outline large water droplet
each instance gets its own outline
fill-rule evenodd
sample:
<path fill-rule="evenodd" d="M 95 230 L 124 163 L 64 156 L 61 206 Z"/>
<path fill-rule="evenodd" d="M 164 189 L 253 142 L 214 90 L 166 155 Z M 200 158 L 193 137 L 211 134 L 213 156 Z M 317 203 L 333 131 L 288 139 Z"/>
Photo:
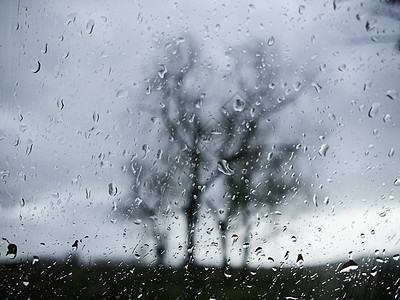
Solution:
<path fill-rule="evenodd" d="M 15 244 L 9 243 L 8 246 L 6 256 L 12 255 L 11 259 L 15 259 L 15 258 L 17 254 L 17 246 Z"/>
<path fill-rule="evenodd" d="M 38 262 L 39 262 L 39 257 L 37 256 L 33 256 L 32 264 L 34 264 Z"/>
<path fill-rule="evenodd" d="M 358 264 L 353 260 L 350 260 L 344 264 L 343 265 L 340 269 L 339 272 L 342 273 L 349 272 L 357 269 L 358 268 Z"/>
<path fill-rule="evenodd" d="M 379 111 L 379 109 L 381 105 L 380 103 L 376 102 L 377 103 L 373 103 L 368 113 L 368 116 L 371 118 L 375 118 Z"/>
<path fill-rule="evenodd" d="M 79 241 L 77 240 L 76 239 L 72 246 L 74 252 L 75 251 L 78 249 L 78 245 Z"/>
<path fill-rule="evenodd" d="M 244 110 L 245 106 L 245 105 L 244 101 L 240 99 L 236 99 L 233 105 L 233 107 L 235 111 L 240 112 Z"/>
<path fill-rule="evenodd" d="M 321 157 L 325 157 L 329 148 L 329 145 L 327 144 L 322 144 L 319 150 L 318 151 L 318 152 Z"/>
<path fill-rule="evenodd" d="M 303 254 L 298 254 L 297 261 L 296 259 L 296 264 L 299 268 L 304 262 L 304 259 L 302 255 Z"/>
<path fill-rule="evenodd" d="M 117 188 L 113 183 L 109 183 L 108 188 L 109 186 L 109 191 L 108 191 L 110 196 L 116 196 L 117 194 Z"/>
<path fill-rule="evenodd" d="M 86 31 L 88 34 L 92 34 L 94 27 L 95 23 L 93 19 L 91 19 L 87 22 L 86 27 Z"/>
<path fill-rule="evenodd" d="M 231 169 L 226 160 L 220 160 L 217 165 L 218 170 L 224 174 L 229 176 L 234 174 L 234 171 Z"/>

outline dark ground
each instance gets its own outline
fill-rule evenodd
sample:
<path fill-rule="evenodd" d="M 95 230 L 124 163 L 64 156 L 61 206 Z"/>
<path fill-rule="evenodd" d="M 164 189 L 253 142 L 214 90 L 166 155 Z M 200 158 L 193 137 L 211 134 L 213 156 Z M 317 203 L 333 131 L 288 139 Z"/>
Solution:
<path fill-rule="evenodd" d="M 193 267 L 179 269 L 140 267 L 126 264 L 98 263 L 90 268 L 77 263 L 46 260 L 42 259 L 32 266 L 32 262 L 26 263 L 5 264 L 0 266 L 0 299 L 164 299 L 397 299 L 400 295 L 400 261 L 366 258 L 357 261 L 359 268 L 348 273 L 339 273 L 340 265 L 336 264 L 313 267 L 300 267 L 269 269 L 228 269 Z"/>

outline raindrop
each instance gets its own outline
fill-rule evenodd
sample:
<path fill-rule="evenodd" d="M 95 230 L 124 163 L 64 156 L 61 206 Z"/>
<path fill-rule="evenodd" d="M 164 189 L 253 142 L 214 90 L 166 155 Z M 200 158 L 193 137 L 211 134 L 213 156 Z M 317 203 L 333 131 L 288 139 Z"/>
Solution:
<path fill-rule="evenodd" d="M 375 118 L 379 111 L 379 109 L 381 105 L 380 103 L 376 102 L 377 103 L 373 103 L 368 113 L 368 116 L 371 118 Z"/>
<path fill-rule="evenodd" d="M 244 244 L 243 242 L 243 249 L 248 249 L 250 247 L 250 243 L 249 242 L 245 242 Z"/>
<path fill-rule="evenodd" d="M 367 32 L 370 31 L 371 31 L 375 28 L 376 20 L 372 19 L 374 20 L 368 20 L 366 23 L 365 28 Z"/>
<path fill-rule="evenodd" d="M 237 242 L 238 238 L 239 238 L 237 234 L 233 234 L 231 237 L 231 242 L 232 246 Z"/>
<path fill-rule="evenodd" d="M 217 166 L 218 170 L 224 174 L 229 176 L 234 174 L 234 171 L 231 169 L 230 168 L 227 161 L 225 160 L 219 160 Z"/>
<path fill-rule="evenodd" d="M 398 179 L 395 179 L 394 184 L 396 186 L 400 186 L 400 178 L 396 178 Z"/>
<path fill-rule="evenodd" d="M 290 252 L 288 251 L 287 250 L 284 256 L 284 258 L 286 261 L 289 257 Z"/>
<path fill-rule="evenodd" d="M 333 121 L 336 120 L 336 116 L 333 114 L 328 114 L 328 118 Z"/>
<path fill-rule="evenodd" d="M 313 86 L 317 93 L 320 93 L 322 88 L 322 87 L 319 83 L 315 82 L 314 81 L 311 85 Z"/>
<path fill-rule="evenodd" d="M 15 244 L 9 243 L 8 246 L 6 256 L 11 255 L 12 255 L 14 256 L 10 258 L 12 259 L 16 259 L 15 258 L 17 254 L 17 246 Z"/>
<path fill-rule="evenodd" d="M 255 249 L 255 253 L 257 254 L 260 254 L 262 250 L 262 247 L 258 247 Z"/>
<path fill-rule="evenodd" d="M 215 32 L 218 32 L 219 31 L 221 26 L 219 25 L 221 24 L 216 24 L 215 27 Z"/>
<path fill-rule="evenodd" d="M 297 237 L 296 236 L 292 236 L 291 239 L 292 242 L 297 242 Z"/>
<path fill-rule="evenodd" d="M 298 254 L 297 261 L 296 259 L 296 264 L 299 268 L 304 262 L 304 259 L 302 255 L 303 254 Z"/>
<path fill-rule="evenodd" d="M 99 113 L 95 112 L 94 112 L 92 117 L 94 122 L 99 122 Z"/>
<path fill-rule="evenodd" d="M 35 72 L 35 74 L 39 72 L 41 67 L 41 65 L 39 61 L 37 61 L 35 66 L 33 66 L 35 67 L 31 69 L 34 74 Z"/>
<path fill-rule="evenodd" d="M 118 90 L 116 94 L 116 97 L 119 98 L 124 98 L 128 97 L 128 91 L 126 90 L 120 89 L 122 90 Z"/>
<path fill-rule="evenodd" d="M 140 225 L 142 222 L 142 220 L 138 218 L 136 219 L 132 222 L 136 225 Z"/>
<path fill-rule="evenodd" d="M 25 202 L 24 198 L 21 198 L 20 202 L 20 206 L 23 207 L 25 206 Z"/>
<path fill-rule="evenodd" d="M 60 96 L 57 100 L 57 106 L 61 111 L 64 107 L 64 103 L 62 98 Z"/>
<path fill-rule="evenodd" d="M 300 15 L 303 15 L 305 11 L 305 6 L 303 5 L 299 5 L 298 12 Z"/>
<path fill-rule="evenodd" d="M 94 27 L 95 23 L 93 19 L 91 19 L 87 22 L 86 27 L 86 31 L 88 34 L 92 34 Z"/>
<path fill-rule="evenodd" d="M 386 211 L 382 212 L 378 215 L 381 217 L 386 217 L 386 212 L 384 212 Z M 400 185 L 400 182 L 399 183 Z"/>
<path fill-rule="evenodd" d="M 296 91 L 300 91 L 302 83 L 301 85 L 301 82 L 297 81 L 294 85 L 294 90 Z"/>
<path fill-rule="evenodd" d="M 87 187 L 85 191 L 85 195 L 86 199 L 90 199 L 91 197 L 91 188 Z"/>
<path fill-rule="evenodd" d="M 161 159 L 162 158 L 163 150 L 161 149 L 160 148 L 157 152 L 157 159 Z"/>
<path fill-rule="evenodd" d="M 77 240 L 76 239 L 72 246 L 74 252 L 75 251 L 78 249 L 78 245 L 79 241 Z"/>
<path fill-rule="evenodd" d="M 48 46 L 47 42 L 44 46 L 43 50 L 42 51 L 43 54 L 46 54 L 48 50 Z"/>
<path fill-rule="evenodd" d="M 273 156 L 273 152 L 269 152 L 267 156 L 268 161 L 270 161 L 271 160 Z"/>
<path fill-rule="evenodd" d="M 398 97 L 398 91 L 396 90 L 388 90 L 386 95 L 389 99 L 394 100 L 396 100 Z"/>
<path fill-rule="evenodd" d="M 240 99 L 236 99 L 233 105 L 233 107 L 235 111 L 240 112 L 244 110 L 245 106 L 245 105 L 244 101 Z"/>
<path fill-rule="evenodd" d="M 322 144 L 319 150 L 318 151 L 318 152 L 321 157 L 325 157 L 329 148 L 329 145 L 325 144 Z"/>
<path fill-rule="evenodd" d="M 357 263 L 353 260 L 350 260 L 344 264 L 343 265 L 340 269 L 339 271 L 340 273 L 344 273 L 352 271 L 357 269 L 358 267 Z"/>
<path fill-rule="evenodd" d="M 160 66 L 160 70 L 159 68 L 158 74 L 160 78 L 164 78 L 164 77 L 167 72 L 167 67 L 163 64 L 161 65 Z"/>
<path fill-rule="evenodd" d="M 317 199 L 317 195 L 315 193 L 313 196 L 313 202 L 316 207 L 318 207 Z"/>
<path fill-rule="evenodd" d="M 321 64 L 319 68 L 321 70 L 319 71 L 324 71 L 326 68 L 326 64 Z"/>
<path fill-rule="evenodd" d="M 26 150 L 26 154 L 27 156 L 31 154 L 33 146 L 33 141 L 30 139 L 28 139 L 27 144 Z"/>
<path fill-rule="evenodd" d="M 386 114 L 383 118 L 383 121 L 386 123 L 391 121 L 392 119 L 391 115 L 390 114 Z"/>
<path fill-rule="evenodd" d="M 39 262 L 39 257 L 37 256 L 33 256 L 32 264 L 34 264 L 38 262 Z"/>
<path fill-rule="evenodd" d="M 341 64 L 343 65 L 338 66 L 338 70 L 343 72 L 344 71 L 345 71 L 347 67 L 346 64 Z"/>
<path fill-rule="evenodd" d="M 400 257 L 400 255 L 399 254 L 395 254 L 394 256 L 393 254 L 393 259 L 396 261 L 398 261 Z"/>
<path fill-rule="evenodd" d="M 201 108 L 202 104 L 202 100 L 201 99 L 197 99 L 195 105 L 196 108 Z"/>
<path fill-rule="evenodd" d="M 113 183 L 109 183 L 108 188 L 109 186 L 109 190 L 108 192 L 110 196 L 116 196 L 117 194 L 117 188 Z"/>
<path fill-rule="evenodd" d="M 390 157 L 393 157 L 395 152 L 394 148 L 391 148 L 388 153 L 389 158 Z"/>
<path fill-rule="evenodd" d="M 248 11 L 249 13 L 253 13 L 255 10 L 255 5 L 253 4 L 249 4 L 248 7 Z"/>
<path fill-rule="evenodd" d="M 271 46 L 275 44 L 275 40 L 274 36 L 272 36 L 268 39 L 267 44 L 269 46 Z"/>

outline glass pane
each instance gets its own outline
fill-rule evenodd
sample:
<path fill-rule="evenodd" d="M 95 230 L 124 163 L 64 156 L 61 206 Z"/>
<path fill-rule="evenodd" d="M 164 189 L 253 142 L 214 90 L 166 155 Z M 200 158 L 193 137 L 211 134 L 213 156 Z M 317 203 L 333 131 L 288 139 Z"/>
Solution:
<path fill-rule="evenodd" d="M 166 299 L 189 298 L 212 299 L 320 299 L 376 299 L 386 294 L 390 299 L 399 297 L 399 239 L 398 235 L 400 184 L 399 153 L 399 37 L 400 1 L 256 1 L 252 2 L 146 1 L 1 1 L 0 70 L 0 209 L 1 213 L 0 274 L 1 298 L 73 297 Z"/>

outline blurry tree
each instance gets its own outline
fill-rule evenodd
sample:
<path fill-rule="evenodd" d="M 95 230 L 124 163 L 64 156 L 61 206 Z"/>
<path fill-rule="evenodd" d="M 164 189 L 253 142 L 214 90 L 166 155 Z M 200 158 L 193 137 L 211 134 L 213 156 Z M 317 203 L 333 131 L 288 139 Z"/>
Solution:
<path fill-rule="evenodd" d="M 151 108 L 150 113 L 159 115 L 155 122 L 163 139 L 167 139 L 166 144 L 158 150 L 156 161 L 150 166 L 137 157 L 132 160 L 132 168 L 135 178 L 133 188 L 137 206 L 133 210 L 150 220 L 147 226 L 152 228 L 150 232 L 156 239 L 157 264 L 163 264 L 169 225 L 184 217 L 186 225 L 186 247 L 185 264 L 193 264 L 197 239 L 196 234 L 200 211 L 207 208 L 212 210 L 218 223 L 224 265 L 228 264 L 226 234 L 231 223 L 240 215 L 246 229 L 243 258 L 247 261 L 251 228 L 257 224 L 257 214 L 284 201 L 289 194 L 295 194 L 300 186 L 300 176 L 293 171 L 294 164 L 290 161 L 296 157 L 296 143 L 283 140 L 277 143 L 273 141 L 274 124 L 269 118 L 282 110 L 297 99 L 302 84 L 298 81 L 293 87 L 284 82 L 275 86 L 275 82 L 279 81 L 276 73 L 276 58 L 262 41 L 256 42 L 239 52 L 230 54 L 235 66 L 232 76 L 234 80 L 233 87 L 239 91 L 228 97 L 213 100 L 219 108 L 215 111 L 203 111 L 202 105 L 208 85 L 205 81 L 213 79 L 210 70 L 199 62 L 199 48 L 189 37 L 166 45 L 164 63 L 158 65 L 158 72 L 148 80 L 147 95 L 150 102 L 157 101 L 159 106 L 158 112 Z M 225 191 L 223 199 L 212 199 L 205 197 L 207 190 L 216 186 Z M 140 179 L 143 173 L 152 174 L 146 179 Z M 146 155 L 149 146 L 144 144 L 143 149 Z"/>

